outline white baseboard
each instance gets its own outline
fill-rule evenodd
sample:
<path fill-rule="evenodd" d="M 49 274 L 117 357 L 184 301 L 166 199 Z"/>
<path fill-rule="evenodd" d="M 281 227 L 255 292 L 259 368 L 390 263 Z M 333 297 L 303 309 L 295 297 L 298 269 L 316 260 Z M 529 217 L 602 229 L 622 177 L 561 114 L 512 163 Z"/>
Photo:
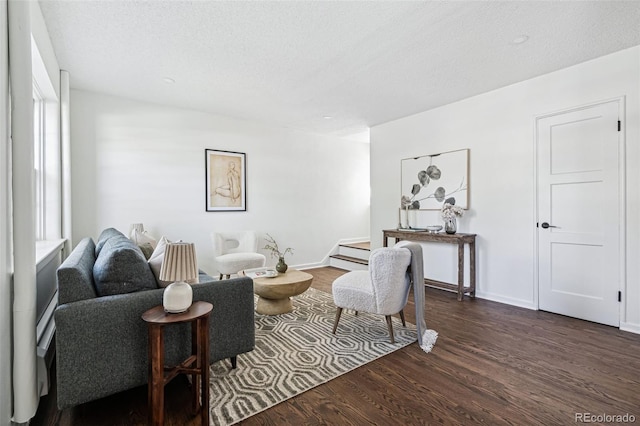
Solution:
<path fill-rule="evenodd" d="M 640 334 L 640 324 L 629 323 L 621 322 L 620 325 L 620 330 L 629 332 L 637 334 Z"/>
<path fill-rule="evenodd" d="M 296 265 L 288 265 L 294 269 L 299 270 L 303 270 L 317 268 L 328 266 L 328 262 L 327 264 L 321 262 L 317 262 L 315 263 L 311 263 Z"/>
<path fill-rule="evenodd" d="M 520 299 L 510 298 L 489 293 L 478 292 L 476 289 L 476 297 L 479 298 L 489 300 L 500 303 L 532 310 L 538 310 L 532 301 L 529 301 Z"/>

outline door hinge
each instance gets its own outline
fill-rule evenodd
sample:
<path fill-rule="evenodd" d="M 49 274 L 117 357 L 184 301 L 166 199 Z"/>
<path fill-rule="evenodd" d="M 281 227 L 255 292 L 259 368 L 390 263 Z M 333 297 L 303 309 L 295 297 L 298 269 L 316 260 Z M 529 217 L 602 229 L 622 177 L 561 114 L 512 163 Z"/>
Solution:
<path fill-rule="evenodd" d="M 618 302 L 621 302 L 622 300 L 622 296 L 621 291 L 618 291 Z"/>
<path fill-rule="evenodd" d="M 621 129 L 621 122 L 619 119 L 617 124 L 618 126 L 618 130 L 620 133 Z"/>

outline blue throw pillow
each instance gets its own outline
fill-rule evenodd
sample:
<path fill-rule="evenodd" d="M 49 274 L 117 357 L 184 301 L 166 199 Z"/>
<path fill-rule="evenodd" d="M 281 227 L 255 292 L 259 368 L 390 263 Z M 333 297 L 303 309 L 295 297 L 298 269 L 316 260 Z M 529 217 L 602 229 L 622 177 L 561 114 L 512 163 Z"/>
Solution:
<path fill-rule="evenodd" d="M 103 247 L 108 240 L 113 237 L 120 236 L 125 236 L 121 232 L 114 228 L 105 228 L 101 233 L 95 245 L 95 255 L 97 259 Z"/>
<path fill-rule="evenodd" d="M 158 288 L 155 278 L 141 250 L 131 241 L 127 237 L 123 236 L 113 236 L 105 242 L 93 268 L 93 273 L 96 291 L 100 296 L 128 293 Z"/>

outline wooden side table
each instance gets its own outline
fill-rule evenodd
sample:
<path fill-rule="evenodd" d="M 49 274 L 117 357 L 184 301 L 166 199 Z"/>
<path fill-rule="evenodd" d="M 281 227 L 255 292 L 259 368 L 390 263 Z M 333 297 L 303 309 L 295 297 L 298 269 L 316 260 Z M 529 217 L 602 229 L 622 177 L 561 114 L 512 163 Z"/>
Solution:
<path fill-rule="evenodd" d="M 455 234 L 419 232 L 396 230 L 383 230 L 383 246 L 387 248 L 387 238 L 394 238 L 397 242 L 402 240 L 424 242 L 434 242 L 454 244 L 458 245 L 458 280 L 457 284 L 448 283 L 436 280 L 425 278 L 425 284 L 433 287 L 456 291 L 458 301 L 462 301 L 464 293 L 468 293 L 470 297 L 474 298 L 476 289 L 476 259 L 475 242 L 476 234 L 457 233 Z M 464 287 L 464 247 L 466 243 L 469 247 L 469 287 Z"/>
<path fill-rule="evenodd" d="M 142 315 L 142 319 L 147 323 L 149 340 L 149 379 L 148 390 L 149 424 L 156 426 L 164 425 L 164 386 L 181 373 L 192 374 L 192 389 L 193 403 L 192 408 L 194 415 L 200 410 L 201 424 L 205 426 L 209 426 L 209 316 L 213 307 L 211 303 L 200 301 L 195 301 L 186 312 L 176 314 L 166 313 L 161 305 L 148 310 Z M 163 326 L 183 323 L 191 323 L 192 352 L 190 356 L 177 366 L 165 367 L 164 362 L 164 345 Z M 196 377 L 200 377 L 200 387 Z"/>

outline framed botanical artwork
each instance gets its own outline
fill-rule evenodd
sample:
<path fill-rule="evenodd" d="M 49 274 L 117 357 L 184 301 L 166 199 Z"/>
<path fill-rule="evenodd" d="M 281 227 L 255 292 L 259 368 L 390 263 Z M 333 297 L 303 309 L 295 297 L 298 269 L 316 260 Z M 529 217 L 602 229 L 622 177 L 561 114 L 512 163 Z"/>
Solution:
<path fill-rule="evenodd" d="M 409 158 L 401 160 L 401 208 L 413 210 L 440 210 L 445 202 L 465 209 L 469 209 L 469 148 L 448 152 Z"/>
<path fill-rule="evenodd" d="M 214 212 L 219 211 L 246 211 L 246 154 L 242 153 L 209 149 L 205 149 L 206 179 L 206 211 Z"/>

